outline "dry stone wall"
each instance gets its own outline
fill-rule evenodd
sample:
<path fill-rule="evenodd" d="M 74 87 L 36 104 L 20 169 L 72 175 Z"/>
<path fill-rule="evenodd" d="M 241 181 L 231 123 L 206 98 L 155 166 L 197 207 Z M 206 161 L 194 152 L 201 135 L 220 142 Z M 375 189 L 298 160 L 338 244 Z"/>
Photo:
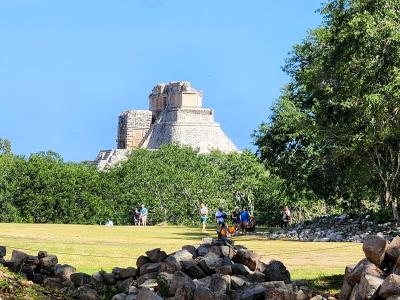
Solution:
<path fill-rule="evenodd" d="M 274 260 L 268 261 L 261 260 L 260 256 L 242 246 L 235 246 L 229 241 L 223 241 L 206 238 L 201 245 L 187 245 L 170 255 L 158 248 L 147 251 L 145 255 L 138 257 L 135 267 L 121 268 L 116 267 L 110 272 L 100 271 L 91 275 L 79 272 L 72 266 L 64 264 L 60 264 L 57 257 L 41 250 L 36 256 L 29 255 L 23 252 L 14 250 L 9 261 L 3 259 L 6 253 L 6 247 L 0 247 L 0 262 L 14 272 L 20 273 L 28 279 L 51 289 L 56 289 L 72 299 L 91 300 L 99 299 L 101 295 L 107 295 L 108 299 L 116 300 L 183 299 L 192 300 L 243 299 L 308 300 L 312 295 L 308 289 L 297 285 L 291 281 L 290 274 L 282 262 Z"/>
<path fill-rule="evenodd" d="M 394 300 L 400 298 L 400 236 L 394 237 L 389 244 L 383 237 L 376 235 L 368 235 L 364 238 L 363 249 L 366 257 L 360 261 L 355 265 L 346 266 L 344 280 L 339 297 L 340 300 L 363 300 L 386 299 Z"/>

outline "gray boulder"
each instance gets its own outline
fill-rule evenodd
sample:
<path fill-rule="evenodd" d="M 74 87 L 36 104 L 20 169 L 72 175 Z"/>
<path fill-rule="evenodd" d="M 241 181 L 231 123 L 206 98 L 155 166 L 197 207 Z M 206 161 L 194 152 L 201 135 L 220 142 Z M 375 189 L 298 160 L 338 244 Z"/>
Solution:
<path fill-rule="evenodd" d="M 211 291 L 217 293 L 225 293 L 231 289 L 231 280 L 229 275 L 226 275 L 214 274 L 211 276 L 210 289 Z"/>
<path fill-rule="evenodd" d="M 252 284 L 251 283 L 247 278 L 246 276 L 240 275 L 233 275 L 235 276 L 231 276 L 231 285 L 232 289 L 240 289 L 245 286 L 248 285 Z"/>
<path fill-rule="evenodd" d="M 91 276 L 85 273 L 79 272 L 78 273 L 74 273 L 70 274 L 70 279 L 73 283 L 75 286 L 79 287 L 90 283 L 92 278 Z"/>
<path fill-rule="evenodd" d="M 359 283 L 363 274 L 367 274 L 378 277 L 384 277 L 385 273 L 374 264 L 367 259 L 365 258 L 360 261 L 352 270 L 346 277 L 347 280 L 350 285 L 355 286 L 356 283 Z"/>
<path fill-rule="evenodd" d="M 137 277 L 137 284 L 138 286 L 145 282 L 146 280 L 151 279 L 156 279 L 158 275 L 158 272 L 153 272 L 155 273 L 148 273 L 144 275 L 139 277 L 138 279 Z"/>
<path fill-rule="evenodd" d="M 386 298 L 390 296 L 395 296 L 393 295 L 399 296 L 400 294 L 400 276 L 395 274 L 389 274 L 383 282 L 380 289 L 379 294 L 381 297 Z"/>
<path fill-rule="evenodd" d="M 57 264 L 55 267 L 54 272 L 55 276 L 65 281 L 66 280 L 70 280 L 71 273 L 72 274 L 76 272 L 76 269 L 72 266 L 66 264 L 64 265 Z"/>
<path fill-rule="evenodd" d="M 141 288 L 137 296 L 137 300 L 163 300 L 163 298 L 158 295 L 154 292 L 147 288 Z"/>
<path fill-rule="evenodd" d="M 364 274 L 361 278 L 359 286 L 359 293 L 362 299 L 370 300 L 371 299 L 375 299 L 379 297 L 379 296 L 378 292 L 380 287 L 384 280 L 382 278 L 373 276 L 372 275 Z"/>
<path fill-rule="evenodd" d="M 146 256 L 142 256 L 144 255 L 137 257 L 136 265 L 139 270 L 140 268 L 140 267 L 148 263 L 151 263 L 151 260 Z"/>
<path fill-rule="evenodd" d="M 97 300 L 98 298 L 98 296 L 97 291 L 91 288 L 84 286 L 86 287 L 82 287 L 79 291 L 79 300 Z"/>
<path fill-rule="evenodd" d="M 204 256 L 208 253 L 210 246 L 209 244 L 203 244 L 199 246 L 196 251 L 198 256 Z"/>
<path fill-rule="evenodd" d="M 163 261 L 167 256 L 166 252 L 161 250 L 160 248 L 155 248 L 157 249 L 151 249 L 153 250 L 146 251 L 146 254 L 151 261 L 155 263 L 159 263 Z"/>
<path fill-rule="evenodd" d="M 24 264 L 28 257 L 28 254 L 25 253 L 21 251 L 15 250 L 13 250 L 11 258 L 7 265 L 10 271 L 17 273 L 20 272 L 21 269 L 23 264 Z"/>
<path fill-rule="evenodd" d="M 42 267 L 49 268 L 56 266 L 57 263 L 58 265 L 58 260 L 57 256 L 53 255 L 49 255 L 45 257 L 44 257 L 39 260 L 39 262 Z"/>
<path fill-rule="evenodd" d="M 160 272 L 165 272 L 173 274 L 174 273 L 177 271 L 181 271 L 182 269 L 181 263 L 177 261 L 175 257 L 171 256 L 169 256 L 162 262 L 161 263 L 160 268 Z"/>
<path fill-rule="evenodd" d="M 215 273 L 225 275 L 231 275 L 232 273 L 232 266 L 230 265 L 223 265 L 219 267 L 216 267 L 215 269 Z"/>
<path fill-rule="evenodd" d="M 246 276 L 250 274 L 251 272 L 251 270 L 246 266 L 242 264 L 238 263 L 235 263 L 231 266 L 232 270 L 232 274 L 237 275 L 242 275 Z"/>
<path fill-rule="evenodd" d="M 188 274 L 191 279 L 199 279 L 205 277 L 206 275 L 200 267 L 196 265 L 195 265 L 191 267 L 187 270 L 187 276 Z"/>
<path fill-rule="evenodd" d="M 290 274 L 282 262 L 275 260 L 271 260 L 271 262 L 267 265 L 265 271 L 264 269 L 264 273 L 266 277 L 266 281 L 284 281 L 285 283 L 289 283 L 291 282 L 290 278 Z"/>
<path fill-rule="evenodd" d="M 235 255 L 233 258 L 233 260 L 235 263 L 239 263 L 244 265 L 248 267 L 249 269 L 253 271 L 256 270 L 257 264 L 259 262 L 260 256 L 251 251 L 243 249 L 240 249 Z"/>
<path fill-rule="evenodd" d="M 117 281 L 116 285 L 115 286 L 118 290 L 119 291 L 126 293 L 130 292 L 129 291 L 130 286 L 135 283 L 134 279 L 131 277 L 125 279 Z"/>
<path fill-rule="evenodd" d="M 211 290 L 205 287 L 197 287 L 194 292 L 193 296 L 193 300 L 215 300 L 215 296 L 213 292 L 209 291 Z"/>
<path fill-rule="evenodd" d="M 125 293 L 120 293 L 115 295 L 110 299 L 113 300 L 125 300 L 127 296 Z"/>
<path fill-rule="evenodd" d="M 199 265 L 206 274 L 213 272 L 216 267 L 222 266 L 223 262 L 223 259 L 218 255 L 213 252 L 208 252 L 206 255 L 199 260 Z"/>
<path fill-rule="evenodd" d="M 105 273 L 102 273 L 103 280 L 106 285 L 114 285 L 116 281 L 116 277 L 114 273 L 109 273 L 103 272 Z"/>
<path fill-rule="evenodd" d="M 364 239 L 363 246 L 363 250 L 365 254 L 366 258 L 376 265 L 381 268 L 384 260 L 387 247 L 387 242 L 384 238 L 377 235 L 368 234 Z"/>
<path fill-rule="evenodd" d="M 148 273 L 159 272 L 161 265 L 160 263 L 149 263 L 142 265 L 140 268 L 140 276 L 142 276 Z"/>
<path fill-rule="evenodd" d="M 398 259 L 400 256 L 400 236 L 395 236 L 387 247 L 386 251 L 386 255 L 388 258 L 392 263 L 396 263 Z"/>

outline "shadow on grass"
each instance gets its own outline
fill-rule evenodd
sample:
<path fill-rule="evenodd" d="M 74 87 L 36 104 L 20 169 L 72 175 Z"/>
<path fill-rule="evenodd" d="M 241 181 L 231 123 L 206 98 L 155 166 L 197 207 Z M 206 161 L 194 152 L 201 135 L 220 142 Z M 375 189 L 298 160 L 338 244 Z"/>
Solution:
<path fill-rule="evenodd" d="M 322 294 L 326 294 L 333 295 L 339 293 L 343 282 L 344 276 L 345 275 L 334 275 L 326 276 L 324 275 L 320 275 L 316 278 L 307 280 L 308 282 L 309 287 L 313 290 L 318 292 Z"/>

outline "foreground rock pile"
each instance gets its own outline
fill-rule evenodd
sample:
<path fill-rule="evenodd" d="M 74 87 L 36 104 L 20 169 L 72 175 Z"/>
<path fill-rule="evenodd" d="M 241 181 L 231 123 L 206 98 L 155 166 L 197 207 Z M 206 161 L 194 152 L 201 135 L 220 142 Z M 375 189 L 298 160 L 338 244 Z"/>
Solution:
<path fill-rule="evenodd" d="M 197 246 L 188 245 L 170 255 L 158 248 L 148 251 L 137 259 L 136 267 L 120 268 L 115 268 L 109 273 L 101 271 L 91 275 L 77 272 L 73 266 L 59 264 L 57 257 L 42 251 L 36 256 L 31 256 L 19 251 L 14 250 L 9 261 L 3 259 L 6 253 L 6 249 L 0 246 L 0 261 L 13 272 L 20 272 L 28 279 L 41 284 L 48 288 L 55 288 L 72 299 L 92 300 L 99 299 L 128 300 L 175 299 L 191 299 L 195 300 L 220 299 L 265 299 L 306 300 L 312 296 L 306 287 L 299 287 L 291 282 L 289 273 L 282 262 L 274 260 L 267 262 L 260 261 L 260 256 L 242 246 L 234 246 L 229 243 L 210 239 L 204 239 L 202 244 Z"/>
<path fill-rule="evenodd" d="M 397 236 L 389 243 L 382 237 L 375 235 L 367 235 L 364 240 L 363 249 L 366 258 L 362 259 L 358 264 L 347 266 L 345 270 L 345 276 L 342 288 L 339 297 L 340 300 L 375 299 L 385 299 L 396 300 L 400 299 L 400 237 Z"/>
<path fill-rule="evenodd" d="M 320 242 L 362 242 L 367 234 L 377 234 L 388 240 L 389 240 L 400 233 L 400 228 L 396 226 L 396 224 L 389 222 L 382 224 L 377 224 L 369 220 L 368 216 L 355 219 L 350 219 L 345 215 L 343 215 L 338 217 L 328 216 L 320 218 L 307 225 L 301 224 L 289 229 L 284 229 L 277 231 L 260 233 L 272 239 L 283 239 Z"/>

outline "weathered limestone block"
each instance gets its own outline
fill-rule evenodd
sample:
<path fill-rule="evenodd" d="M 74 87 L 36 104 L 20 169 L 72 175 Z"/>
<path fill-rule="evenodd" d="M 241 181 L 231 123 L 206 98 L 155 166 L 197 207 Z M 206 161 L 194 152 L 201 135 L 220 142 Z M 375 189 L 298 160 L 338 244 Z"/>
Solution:
<path fill-rule="evenodd" d="M 196 265 L 195 265 L 191 267 L 187 270 L 187 274 L 191 277 L 189 278 L 195 279 L 199 279 L 205 277 L 206 275 L 200 267 Z"/>
<path fill-rule="evenodd" d="M 184 273 L 180 271 L 178 271 L 173 274 L 173 275 L 170 286 L 169 287 L 169 293 L 172 295 L 174 295 L 178 289 L 182 287 L 185 283 L 189 283 L 189 285 L 193 286 L 193 290 L 195 288 L 195 284 L 194 283 L 190 277 Z"/>
<path fill-rule="evenodd" d="M 91 276 L 85 273 L 77 272 L 79 273 L 74 273 L 70 275 L 70 279 L 74 284 L 75 286 L 79 287 L 90 283 L 92 278 Z"/>
<path fill-rule="evenodd" d="M 227 275 L 213 274 L 211 277 L 210 290 L 217 293 L 222 293 L 229 292 L 231 288 L 231 280 L 229 275 Z"/>
<path fill-rule="evenodd" d="M 162 263 L 161 261 L 160 272 L 162 272 L 173 273 L 177 271 L 181 271 L 182 269 L 180 262 L 178 262 L 176 258 L 172 256 L 168 256 Z"/>
<path fill-rule="evenodd" d="M 44 257 L 39 260 L 41 266 L 46 268 L 50 268 L 56 266 L 57 262 L 58 264 L 58 260 L 57 256 L 53 255 L 49 255 L 45 257 Z"/>
<path fill-rule="evenodd" d="M 208 252 L 204 257 L 203 256 L 199 262 L 199 265 L 206 274 L 213 272 L 216 267 L 222 266 L 223 262 L 223 259 L 218 255 L 213 252 Z"/>
<path fill-rule="evenodd" d="M 386 251 L 386 255 L 388 258 L 392 263 L 396 263 L 398 259 L 400 256 L 400 236 L 395 236 L 397 237 L 394 237 L 387 247 Z"/>
<path fill-rule="evenodd" d="M 137 300 L 163 300 L 163 298 L 158 295 L 154 292 L 147 288 L 141 288 L 139 292 L 137 298 Z"/>
<path fill-rule="evenodd" d="M 341 300 L 345 300 L 349 299 L 350 296 L 353 289 L 353 287 L 348 283 L 346 279 L 344 279 L 343 282 L 339 295 L 338 299 Z"/>
<path fill-rule="evenodd" d="M 290 274 L 282 262 L 275 260 L 271 260 L 269 264 L 266 267 L 263 273 L 264 273 L 266 277 L 266 281 L 283 281 L 286 283 L 290 283 Z"/>
<path fill-rule="evenodd" d="M 246 266 L 242 264 L 236 263 L 235 263 L 231 266 L 232 270 L 232 274 L 237 275 L 242 275 L 246 276 L 250 274 L 251 272 L 251 270 Z"/>
<path fill-rule="evenodd" d="M 139 270 L 144 264 L 151 263 L 151 260 L 146 256 L 142 256 L 144 255 L 137 257 L 136 265 Z"/>
<path fill-rule="evenodd" d="M 63 280 L 70 280 L 71 273 L 72 274 L 76 272 L 76 269 L 72 266 L 66 264 L 64 265 L 60 265 L 58 263 L 55 267 L 55 271 L 54 272 L 55 276 L 62 279 Z"/>
<path fill-rule="evenodd" d="M 147 251 L 146 252 L 147 257 L 154 263 L 159 263 L 163 261 L 167 256 L 166 252 L 161 250 L 160 248 L 155 248 L 157 249 L 154 249 Z"/>
<path fill-rule="evenodd" d="M 360 295 L 359 292 L 359 285 L 360 284 L 356 283 L 353 288 L 353 289 L 349 298 L 349 300 L 362 300 Z"/>
<path fill-rule="evenodd" d="M 362 259 L 346 277 L 349 284 L 353 286 L 357 283 L 359 283 L 363 274 L 367 274 L 378 277 L 382 277 L 386 274 L 374 264 L 367 259 L 365 258 L 366 259 Z"/>
<path fill-rule="evenodd" d="M 194 292 L 193 296 L 193 300 L 215 300 L 215 296 L 213 292 L 209 291 L 211 290 L 205 287 L 197 287 Z"/>
<path fill-rule="evenodd" d="M 250 285 L 251 283 L 246 276 L 240 275 L 235 275 L 231 276 L 231 283 L 232 289 L 239 289 L 247 285 Z"/>
<path fill-rule="evenodd" d="M 251 251 L 242 249 L 238 251 L 237 252 L 233 258 L 233 260 L 235 263 L 239 263 L 244 265 L 248 267 L 251 271 L 255 271 L 255 270 L 260 259 L 260 256 Z"/>
<path fill-rule="evenodd" d="M 382 284 L 379 293 L 380 296 L 386 298 L 390 296 L 395 295 L 399 296 L 400 294 L 400 275 L 391 274 L 386 277 L 386 278 Z"/>
<path fill-rule="evenodd" d="M 142 276 L 148 273 L 158 272 L 160 270 L 161 264 L 159 263 L 149 263 L 142 265 L 140 268 L 140 276 Z"/>
<path fill-rule="evenodd" d="M 378 291 L 380 287 L 384 280 L 382 278 L 373 276 L 372 275 L 364 274 L 361 278 L 359 286 L 359 293 L 362 299 L 368 299 L 366 300 L 375 299 L 380 295 L 378 295 Z"/>
<path fill-rule="evenodd" d="M 14 272 L 18 272 L 21 270 L 22 266 L 26 261 L 28 259 L 29 255 L 21 251 L 15 250 L 13 250 L 11 258 L 9 262 L 7 262 L 7 265 L 10 271 Z"/>
<path fill-rule="evenodd" d="M 217 267 L 215 268 L 215 272 L 218 274 L 227 275 L 231 275 L 232 273 L 232 266 L 230 265 L 223 265 L 219 267 Z"/>
<path fill-rule="evenodd" d="M 387 247 L 387 241 L 383 238 L 379 236 L 368 234 L 364 239 L 363 248 L 366 258 L 379 267 L 383 267 L 382 266 L 384 260 Z"/>

